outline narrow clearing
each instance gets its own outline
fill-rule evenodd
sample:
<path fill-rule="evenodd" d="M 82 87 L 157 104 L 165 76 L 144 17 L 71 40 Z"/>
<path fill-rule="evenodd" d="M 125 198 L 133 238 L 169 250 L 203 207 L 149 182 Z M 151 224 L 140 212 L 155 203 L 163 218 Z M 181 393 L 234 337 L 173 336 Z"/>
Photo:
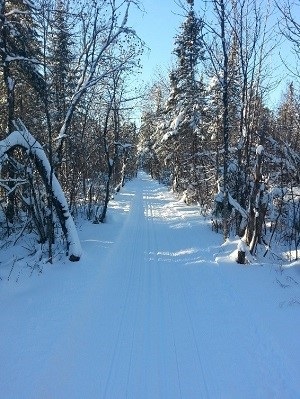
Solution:
<path fill-rule="evenodd" d="M 81 237 L 85 254 L 79 265 L 67 263 L 44 267 L 42 275 L 3 284 L 3 291 L 0 295 L 1 334 L 0 343 L 0 396 L 4 398 L 40 399 L 53 398 L 138 399 L 263 398 L 300 398 L 300 324 L 300 306 L 282 306 L 296 295 L 297 286 L 285 290 L 275 282 L 283 276 L 270 265 L 239 266 L 226 258 L 221 236 L 210 231 L 209 222 L 199 215 L 199 209 L 180 203 L 165 189 L 142 172 L 137 179 L 129 184 L 114 200 L 105 225 L 84 224 L 81 228 Z"/>

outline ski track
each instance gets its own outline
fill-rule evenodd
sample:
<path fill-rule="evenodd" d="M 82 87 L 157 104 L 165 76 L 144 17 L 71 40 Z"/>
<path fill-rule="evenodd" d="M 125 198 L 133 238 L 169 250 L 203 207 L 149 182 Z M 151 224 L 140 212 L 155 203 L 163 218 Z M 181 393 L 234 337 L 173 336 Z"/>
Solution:
<path fill-rule="evenodd" d="M 249 308 L 248 304 L 236 289 L 225 268 L 214 261 L 212 252 L 210 261 L 202 261 L 201 252 L 215 250 L 204 247 L 209 231 L 197 224 L 197 209 L 192 207 L 188 209 L 157 183 L 152 181 L 146 174 L 140 174 L 139 184 L 129 185 L 124 194 L 118 194 L 127 212 L 123 216 L 124 222 L 112 244 L 99 254 L 99 269 L 80 291 L 81 298 L 74 308 L 70 303 L 70 316 L 52 343 L 51 356 L 44 357 L 44 366 L 36 370 L 36 375 L 23 391 L 22 399 L 72 398 L 109 399 L 220 399 L 235 399 L 300 398 L 300 393 L 295 391 L 285 358 L 270 327 L 262 323 L 258 309 Z M 13 388 L 2 397 L 6 399 L 16 397 Z M 191 229 L 195 230 L 195 237 L 185 233 Z"/>

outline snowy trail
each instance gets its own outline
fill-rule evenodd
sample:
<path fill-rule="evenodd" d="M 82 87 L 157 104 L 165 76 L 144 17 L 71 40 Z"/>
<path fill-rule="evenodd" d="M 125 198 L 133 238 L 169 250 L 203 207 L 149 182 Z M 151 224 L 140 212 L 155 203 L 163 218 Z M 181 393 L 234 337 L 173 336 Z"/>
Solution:
<path fill-rule="evenodd" d="M 18 304 L 25 315 L 21 320 L 22 329 L 31 333 L 23 334 L 13 329 L 13 318 L 8 313 L 2 322 L 12 326 L 0 343 L 0 356 L 7 360 L 5 370 L 2 363 L 0 370 L 0 392 L 5 392 L 2 398 L 56 398 L 135 399 L 266 398 L 300 398 L 299 370 L 293 368 L 299 364 L 300 353 L 293 356 L 281 347 L 282 342 L 267 315 L 270 309 L 257 306 L 261 299 L 260 282 L 255 289 L 249 283 L 249 279 L 257 278 L 236 266 L 228 267 L 214 261 L 222 239 L 209 230 L 204 220 L 199 217 L 197 209 L 175 201 L 171 194 L 144 174 L 140 174 L 139 178 L 133 182 L 116 198 L 113 216 L 106 226 L 107 241 L 90 237 L 100 226 L 91 226 L 91 232 L 83 232 L 83 245 L 85 252 L 82 266 L 76 271 L 78 280 L 57 283 L 58 267 L 52 280 L 53 287 L 46 288 L 42 305 L 34 312 L 25 305 Z M 19 359 L 17 353 L 10 359 L 10 353 L 17 344 L 16 353 L 22 344 L 27 345 L 28 353 L 23 349 Z M 51 310 L 54 305 L 61 308 L 58 315 Z M 53 299 L 53 288 L 58 294 Z M 115 228 L 109 231 L 109 223 Z"/>

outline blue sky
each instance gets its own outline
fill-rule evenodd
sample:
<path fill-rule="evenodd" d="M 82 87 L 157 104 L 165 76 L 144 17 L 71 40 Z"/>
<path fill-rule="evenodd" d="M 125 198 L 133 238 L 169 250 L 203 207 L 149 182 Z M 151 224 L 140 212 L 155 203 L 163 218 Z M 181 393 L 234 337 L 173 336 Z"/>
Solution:
<path fill-rule="evenodd" d="M 143 69 L 140 78 L 140 83 L 146 83 L 155 80 L 155 71 L 159 68 L 167 75 L 167 70 L 171 65 L 172 55 L 172 51 L 174 47 L 174 38 L 180 26 L 184 19 L 183 12 L 174 0 L 142 0 L 141 2 L 146 12 L 139 11 L 132 6 L 129 17 L 129 25 L 133 27 L 137 33 L 150 49 L 149 51 L 145 50 L 142 60 Z M 281 83 L 275 86 L 274 91 L 270 94 L 269 103 L 271 107 L 276 106 L 282 91 L 285 87 L 285 83 Z M 280 49 L 276 49 L 270 61 L 274 68 L 277 64 L 278 71 L 273 73 L 283 76 L 287 72 L 283 70 L 281 61 L 278 55 Z M 285 58 L 290 56 L 286 42 L 281 48 L 284 53 Z M 195 10 L 199 12 L 200 6 L 204 4 L 199 0 L 195 1 Z M 185 0 L 181 1 L 185 4 Z"/>
<path fill-rule="evenodd" d="M 146 81 L 150 80 L 158 66 L 165 70 L 171 65 L 171 62 L 174 39 L 176 32 L 184 18 L 178 15 L 180 13 L 180 9 L 173 0 L 143 0 L 143 4 L 145 9 L 145 14 L 132 8 L 129 19 L 129 24 L 135 29 L 137 33 L 150 49 L 149 51 L 145 50 L 142 61 L 143 67 L 141 78 Z"/>

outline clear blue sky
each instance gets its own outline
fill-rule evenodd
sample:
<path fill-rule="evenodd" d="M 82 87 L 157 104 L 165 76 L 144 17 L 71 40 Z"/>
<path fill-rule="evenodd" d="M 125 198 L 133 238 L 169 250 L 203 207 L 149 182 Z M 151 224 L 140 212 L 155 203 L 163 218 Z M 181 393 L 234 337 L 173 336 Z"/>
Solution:
<path fill-rule="evenodd" d="M 140 37 L 150 49 L 148 52 L 146 49 L 142 59 L 143 69 L 141 79 L 147 81 L 151 80 L 151 77 L 157 68 L 161 66 L 164 71 L 171 65 L 171 62 L 174 39 L 177 30 L 184 19 L 184 18 L 178 15 L 180 12 L 180 8 L 175 4 L 174 0 L 142 0 L 145 12 L 143 13 L 132 8 L 129 18 L 129 25 L 132 26 Z"/>

